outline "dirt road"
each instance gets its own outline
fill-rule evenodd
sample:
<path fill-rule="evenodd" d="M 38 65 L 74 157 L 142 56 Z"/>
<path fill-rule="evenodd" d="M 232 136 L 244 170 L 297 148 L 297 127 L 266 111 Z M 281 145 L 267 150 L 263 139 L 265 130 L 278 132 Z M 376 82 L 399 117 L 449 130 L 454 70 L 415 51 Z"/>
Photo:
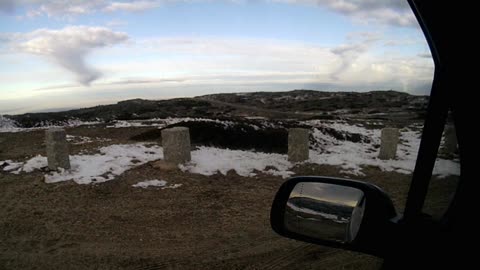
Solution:
<path fill-rule="evenodd" d="M 98 185 L 78 185 L 73 183 L 43 184 L 41 173 L 22 176 L 2 174 L 0 184 L 0 240 L 0 269 L 206 269 L 303 269 L 310 266 L 331 268 L 336 256 L 346 256 L 351 260 L 347 263 L 359 263 L 361 255 L 336 251 L 279 237 L 271 231 L 268 218 L 272 199 L 283 179 L 275 177 L 246 178 L 231 174 L 227 176 L 219 175 L 208 177 L 177 172 L 161 172 L 147 164 L 127 172 L 116 180 Z M 157 188 L 141 189 L 130 187 L 136 182 L 153 178 L 164 179 L 172 183 L 182 183 L 182 187 L 175 189 L 161 189 Z M 333 260 L 329 265 L 329 258 Z"/>

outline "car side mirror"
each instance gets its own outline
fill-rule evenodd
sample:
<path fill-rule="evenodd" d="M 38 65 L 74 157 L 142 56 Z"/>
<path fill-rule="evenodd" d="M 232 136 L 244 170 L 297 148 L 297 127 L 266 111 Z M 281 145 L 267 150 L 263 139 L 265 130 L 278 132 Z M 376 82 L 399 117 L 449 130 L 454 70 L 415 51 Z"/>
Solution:
<path fill-rule="evenodd" d="M 391 199 L 377 186 L 363 182 L 345 179 L 322 177 L 295 177 L 286 181 L 277 192 L 271 211 L 271 224 L 274 231 L 283 236 L 303 241 L 339 248 L 354 250 L 377 255 L 381 255 L 392 224 L 391 220 L 397 216 Z"/>

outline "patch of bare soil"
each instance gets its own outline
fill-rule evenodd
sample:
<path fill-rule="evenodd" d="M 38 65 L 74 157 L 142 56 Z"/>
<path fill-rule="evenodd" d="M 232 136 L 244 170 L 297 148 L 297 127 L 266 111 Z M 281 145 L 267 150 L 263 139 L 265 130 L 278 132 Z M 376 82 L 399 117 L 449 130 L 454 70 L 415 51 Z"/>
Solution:
<path fill-rule="evenodd" d="M 283 238 L 275 234 L 269 227 L 269 213 L 272 200 L 283 179 L 264 175 L 252 178 L 241 177 L 235 174 L 207 176 L 188 174 L 177 171 L 160 171 L 147 164 L 130 170 L 113 181 L 97 185 L 78 185 L 71 182 L 55 184 L 44 184 L 41 173 L 22 175 L 0 174 L 0 211 L 2 218 L 0 225 L 0 268 L 5 269 L 211 269 L 334 269 L 342 265 L 359 264 L 364 260 L 379 265 L 375 258 L 349 252 L 342 252 Z M 182 187 L 175 189 L 148 188 L 144 189 L 130 187 L 140 180 L 163 179 L 171 184 L 182 183 Z M 345 261 L 334 260 L 338 256 L 350 259 Z"/>

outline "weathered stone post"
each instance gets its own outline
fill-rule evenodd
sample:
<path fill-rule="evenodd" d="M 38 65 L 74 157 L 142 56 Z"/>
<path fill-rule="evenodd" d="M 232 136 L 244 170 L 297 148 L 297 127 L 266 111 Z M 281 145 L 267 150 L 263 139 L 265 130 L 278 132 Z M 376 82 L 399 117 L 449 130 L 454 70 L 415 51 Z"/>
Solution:
<path fill-rule="evenodd" d="M 189 129 L 186 127 L 172 127 L 174 128 L 164 129 L 161 133 L 163 150 L 164 156 L 164 160 L 171 163 L 178 164 L 187 162 L 191 160 L 191 150 Z"/>
<path fill-rule="evenodd" d="M 68 146 L 66 138 L 66 133 L 64 129 L 56 128 L 51 128 L 46 130 L 45 134 L 46 138 L 46 149 L 48 164 L 49 169 L 53 170 L 57 170 L 59 168 L 70 169 L 70 165 L 69 154 Z"/>
<path fill-rule="evenodd" d="M 397 150 L 397 148 L 399 141 L 399 136 L 400 134 L 399 129 L 395 128 L 384 128 L 381 132 L 381 143 L 379 157 L 381 160 L 395 159 Z"/>
<path fill-rule="evenodd" d="M 458 148 L 456 133 L 454 126 L 450 125 L 449 125 L 445 127 L 444 134 L 444 140 L 443 144 L 442 151 L 443 154 L 452 155 L 457 151 L 457 146 Z"/>
<path fill-rule="evenodd" d="M 292 128 L 288 130 L 288 160 L 294 162 L 299 162 L 303 161 L 308 160 L 309 156 L 309 129 L 299 128 Z"/>

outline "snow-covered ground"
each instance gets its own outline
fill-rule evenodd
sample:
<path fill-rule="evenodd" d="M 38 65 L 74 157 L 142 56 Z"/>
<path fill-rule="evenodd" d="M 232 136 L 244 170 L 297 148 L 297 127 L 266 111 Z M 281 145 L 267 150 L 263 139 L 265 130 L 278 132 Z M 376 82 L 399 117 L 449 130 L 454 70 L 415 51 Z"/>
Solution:
<path fill-rule="evenodd" d="M 70 155 L 71 169 L 48 173 L 45 176 L 45 183 L 52 183 L 71 180 L 79 184 L 83 184 L 98 183 L 113 180 L 115 177 L 132 168 L 146 163 L 150 161 L 163 158 L 163 152 L 161 147 L 155 145 L 139 144 L 127 144 L 123 145 L 112 145 L 100 148 L 98 154 L 88 155 Z M 4 171 L 8 171 L 15 174 L 26 173 L 41 169 L 47 166 L 47 158 L 39 155 L 24 162 L 16 162 L 6 161 L 9 165 L 3 168 Z"/>
<path fill-rule="evenodd" d="M 20 127 L 15 121 L 7 118 L 0 115 L 0 133 L 8 133 L 25 132 L 45 129 L 57 127 L 73 127 L 89 125 L 97 125 L 103 123 L 99 121 L 82 121 L 73 119 L 66 122 L 62 125 L 56 125 L 49 122 L 43 122 L 39 123 L 37 127 L 27 128 Z"/>
<path fill-rule="evenodd" d="M 180 117 L 177 118 L 169 117 L 167 118 L 157 118 L 142 120 L 116 120 L 106 125 L 106 128 L 121 128 L 144 127 L 156 127 L 160 129 L 164 127 L 182 122 L 210 122 L 220 124 L 226 127 L 231 127 L 237 124 L 233 121 L 204 118 Z M 35 130 L 46 129 L 54 127 L 74 127 L 88 125 L 92 125 L 105 124 L 101 121 L 96 121 L 86 122 L 78 120 L 70 120 L 66 122 L 61 126 L 46 122 L 39 123 L 37 127 L 27 128 L 20 127 L 16 122 L 0 115 L 0 132 L 26 132 Z M 278 127 L 272 122 L 263 117 L 247 117 L 248 120 L 256 120 L 256 124 L 249 123 L 256 130 L 267 127 Z"/>
<path fill-rule="evenodd" d="M 394 171 L 400 173 L 408 174 L 413 171 L 420 142 L 420 134 L 417 128 L 405 128 L 401 130 L 401 141 L 398 147 L 396 160 L 381 160 L 377 158 L 379 150 L 380 138 L 380 129 L 368 129 L 361 126 L 351 125 L 344 122 L 328 122 L 316 120 L 301 122 L 312 127 L 312 133 L 314 142 L 311 146 L 309 160 L 303 163 L 339 166 L 343 174 L 358 175 L 364 175 L 363 169 L 367 166 L 377 167 L 384 171 Z M 127 144 L 123 145 L 112 145 L 98 149 L 99 154 L 80 154 L 71 156 L 72 170 L 66 171 L 49 173 L 45 174 L 45 182 L 50 183 L 72 180 L 80 184 L 97 183 L 112 180 L 117 176 L 129 169 L 147 162 L 163 158 L 163 152 L 161 147 L 155 145 L 139 144 Z M 289 162 L 286 155 L 279 154 L 237 150 L 222 149 L 211 147 L 200 147 L 192 152 L 192 162 L 179 166 L 182 171 L 207 175 L 219 173 L 224 174 L 231 170 L 242 176 L 251 177 L 261 172 L 286 178 L 295 174 L 292 170 L 296 164 Z M 47 166 L 47 159 L 42 156 L 37 156 L 25 161 L 0 161 L 0 170 L 17 174 L 22 173 L 28 173 Z M 444 177 L 448 175 L 460 175 L 460 166 L 458 160 L 437 159 L 434 174 L 440 177 Z M 334 129 L 339 132 L 345 132 L 351 134 L 359 134 L 369 139 L 365 142 L 353 142 L 346 140 L 339 140 L 329 134 L 322 132 L 326 128 Z M 164 120 L 166 125 L 186 121 L 217 121 L 228 126 L 234 122 L 227 121 L 184 118 L 170 118 Z M 85 137 L 69 137 L 69 139 L 86 143 L 93 138 Z M 155 119 L 152 123 L 159 123 L 159 119 Z"/>
<path fill-rule="evenodd" d="M 17 123 L 14 121 L 1 115 L 0 116 L 0 132 L 15 132 L 15 131 L 18 127 Z"/>
<path fill-rule="evenodd" d="M 74 145 L 80 145 L 88 143 L 99 142 L 108 142 L 112 140 L 107 138 L 103 138 L 95 137 L 95 138 L 84 136 L 66 135 L 67 141 Z"/>
<path fill-rule="evenodd" d="M 163 180 L 159 180 L 156 179 L 152 180 L 148 180 L 140 182 L 139 182 L 136 184 L 132 185 L 132 187 L 135 187 L 146 188 L 150 186 L 155 187 L 164 187 L 167 183 L 167 182 Z"/>
<path fill-rule="evenodd" d="M 116 120 L 111 124 L 106 127 L 109 128 L 116 128 L 139 127 L 156 127 L 161 128 L 178 123 L 183 122 L 213 122 L 227 126 L 231 126 L 235 124 L 233 121 L 224 121 L 216 119 L 200 118 L 183 117 L 179 118 L 172 118 L 168 118 L 162 119 L 157 118 L 146 120 Z"/>
<path fill-rule="evenodd" d="M 166 126 L 165 122 L 163 120 L 159 119 L 153 119 L 149 121 L 131 120 L 132 121 L 121 120 L 117 120 L 110 124 L 105 127 L 109 128 L 118 128 L 139 127 L 157 127 L 161 128 Z M 159 122 L 155 122 L 152 120 L 155 120 Z"/>
<path fill-rule="evenodd" d="M 278 154 L 253 152 L 249 151 L 223 149 L 208 147 L 199 147 L 199 149 L 191 152 L 192 159 L 191 162 L 184 165 L 180 165 L 180 170 L 206 175 L 212 175 L 218 172 L 226 175 L 228 171 L 233 170 L 238 174 L 242 176 L 255 176 L 257 172 L 263 172 L 268 174 L 281 176 L 284 178 L 288 177 L 294 174 L 290 169 L 292 165 L 287 159 L 287 155 Z"/>
<path fill-rule="evenodd" d="M 345 123 L 328 123 L 317 120 L 302 122 L 313 127 L 313 136 L 316 143 L 311 147 L 309 160 L 303 163 L 339 166 L 343 174 L 364 175 L 363 170 L 365 166 L 377 167 L 384 171 L 394 171 L 400 173 L 409 174 L 413 172 L 420 143 L 420 133 L 406 128 L 401 131 L 400 143 L 397 150 L 397 158 L 393 160 L 382 160 L 378 158 L 379 149 L 374 145 L 380 145 L 380 139 L 381 129 L 367 129 L 361 126 L 349 125 Z M 181 166 L 181 170 L 206 175 L 211 175 L 218 172 L 225 174 L 230 170 L 235 170 L 240 176 L 253 176 L 258 172 L 281 176 L 285 178 L 295 174 L 290 170 L 296 165 L 289 162 L 286 155 L 261 153 L 246 151 L 222 149 L 207 147 L 202 147 L 192 152 L 192 162 Z M 460 174 L 460 166 L 458 160 L 437 159 L 436 165 L 433 174 L 442 177 Z M 332 136 L 321 131 L 320 127 L 332 128 L 336 130 L 362 135 L 369 138 L 370 142 L 353 142 L 345 140 L 338 140 Z"/>
<path fill-rule="evenodd" d="M 327 124 L 317 120 L 304 122 L 314 127 L 313 132 L 313 137 L 318 144 L 310 152 L 310 158 L 309 162 L 313 163 L 340 166 L 345 174 L 364 175 L 362 171 L 362 166 L 374 166 L 386 171 L 394 171 L 402 173 L 410 173 L 413 171 L 420 142 L 420 134 L 407 128 L 401 130 L 400 141 L 397 151 L 397 158 L 394 160 L 382 160 L 377 158 L 379 149 L 374 146 L 380 144 L 381 129 L 369 129 L 359 126 L 342 123 L 335 123 Z M 360 134 L 368 138 L 370 143 L 360 142 L 355 143 L 350 141 L 339 140 L 322 132 L 318 127 L 327 127 L 332 128 L 338 131 L 343 131 L 352 134 Z"/>

